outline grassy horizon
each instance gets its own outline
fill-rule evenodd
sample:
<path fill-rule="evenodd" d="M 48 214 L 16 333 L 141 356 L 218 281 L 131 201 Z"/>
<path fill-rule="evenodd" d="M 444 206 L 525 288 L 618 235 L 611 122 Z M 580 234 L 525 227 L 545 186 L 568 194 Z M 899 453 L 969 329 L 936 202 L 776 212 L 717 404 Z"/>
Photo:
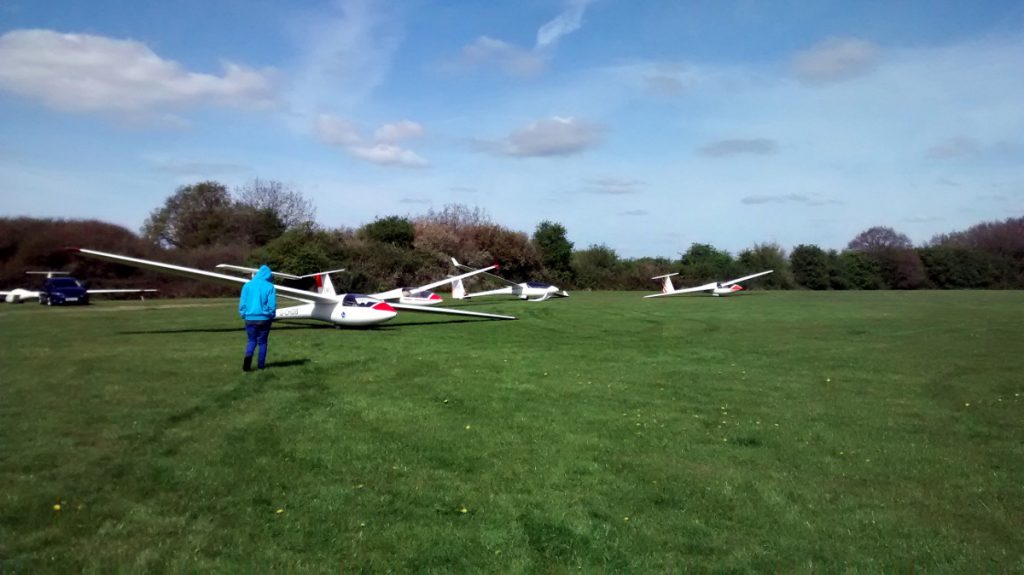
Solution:
<path fill-rule="evenodd" d="M 103 302 L 82 309 L 0 305 L 0 571 L 143 570 L 546 571 L 1024 571 L 1024 383 L 1020 374 L 1024 292 L 959 292 L 752 292 L 733 298 L 688 297 L 647 300 L 628 292 L 573 293 L 570 299 L 533 303 L 488 298 L 463 305 L 521 317 L 513 323 L 404 315 L 376 329 L 341 330 L 317 323 L 278 324 L 271 335 L 270 370 L 241 374 L 242 334 L 232 300 Z"/>

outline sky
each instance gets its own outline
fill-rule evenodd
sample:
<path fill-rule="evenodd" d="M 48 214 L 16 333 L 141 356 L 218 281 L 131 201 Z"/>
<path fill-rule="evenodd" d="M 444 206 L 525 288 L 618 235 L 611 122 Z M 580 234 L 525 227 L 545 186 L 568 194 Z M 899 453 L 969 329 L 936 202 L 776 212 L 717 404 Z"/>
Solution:
<path fill-rule="evenodd" d="M 734 252 L 770 241 L 788 249 L 803 243 L 841 249 L 858 233 L 872 226 L 889 226 L 919 242 L 984 221 L 1024 216 L 1024 4 L 1018 0 L 838 1 L 429 0 L 385 1 L 182 0 L 155 3 L 136 0 L 0 0 L 0 215 L 100 219 L 136 230 L 178 187 L 213 179 L 234 190 L 258 178 L 281 182 L 311 200 L 324 227 L 354 227 L 391 215 L 415 217 L 454 203 L 485 210 L 495 222 L 530 234 L 545 219 L 563 224 L 578 249 L 602 243 L 625 257 L 677 256 L 695 242 Z"/>

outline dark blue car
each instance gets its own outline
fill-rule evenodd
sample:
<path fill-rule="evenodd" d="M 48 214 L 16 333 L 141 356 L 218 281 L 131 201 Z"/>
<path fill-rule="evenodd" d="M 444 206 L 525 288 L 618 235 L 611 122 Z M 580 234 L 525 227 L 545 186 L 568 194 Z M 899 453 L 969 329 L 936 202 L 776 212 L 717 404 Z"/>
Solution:
<path fill-rule="evenodd" d="M 87 305 L 89 302 L 89 295 L 86 289 L 76 279 L 65 276 L 63 277 L 54 277 L 48 278 L 39 293 L 39 303 L 47 305 Z"/>

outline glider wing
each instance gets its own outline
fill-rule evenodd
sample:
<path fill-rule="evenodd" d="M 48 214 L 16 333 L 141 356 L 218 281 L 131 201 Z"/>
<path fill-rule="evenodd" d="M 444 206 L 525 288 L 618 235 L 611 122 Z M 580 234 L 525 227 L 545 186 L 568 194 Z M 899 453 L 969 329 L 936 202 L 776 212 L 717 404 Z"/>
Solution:
<path fill-rule="evenodd" d="M 512 320 L 518 319 L 514 316 L 510 316 L 447 308 L 443 308 L 423 306 L 412 304 L 403 304 L 390 302 L 387 304 L 396 309 L 410 311 L 416 311 L 445 314 L 487 318 L 491 319 Z"/>
<path fill-rule="evenodd" d="M 722 282 L 721 287 L 727 287 L 740 282 L 757 277 L 768 274 L 773 273 L 773 269 L 761 272 L 757 273 L 746 276 L 726 282 Z"/>
<path fill-rule="evenodd" d="M 85 256 L 139 268 L 148 269 L 170 274 L 220 283 L 236 285 L 246 284 L 248 280 L 234 276 L 171 264 L 80 248 L 75 248 L 71 250 Z M 338 303 L 337 298 L 284 286 L 274 286 L 279 295 L 303 301 L 322 303 Z"/>
<path fill-rule="evenodd" d="M 497 265 L 481 269 L 477 269 L 461 264 L 454 258 L 451 259 L 452 263 L 458 268 L 484 274 L 510 286 L 519 286 L 520 284 L 494 274 L 489 273 L 487 270 L 494 269 Z"/>

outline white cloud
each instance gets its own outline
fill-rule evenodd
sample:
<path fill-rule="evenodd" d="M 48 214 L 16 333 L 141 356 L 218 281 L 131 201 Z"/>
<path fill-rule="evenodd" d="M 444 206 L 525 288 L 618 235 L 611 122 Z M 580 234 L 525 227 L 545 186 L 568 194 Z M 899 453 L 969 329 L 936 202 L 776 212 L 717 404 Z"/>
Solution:
<path fill-rule="evenodd" d="M 492 65 L 497 67 L 506 74 L 518 77 L 528 77 L 535 76 L 543 70 L 545 65 L 545 59 L 540 55 L 530 51 L 522 49 L 503 41 L 485 36 L 481 36 L 472 43 L 463 48 L 461 56 L 454 65 L 455 68 L 467 68 L 472 69 Z"/>
<path fill-rule="evenodd" d="M 775 154 L 778 149 L 778 143 L 770 139 L 759 138 L 757 139 L 728 139 L 711 142 L 700 147 L 698 151 L 701 155 L 713 157 L 721 157 L 745 154 L 764 155 L 768 155 Z"/>
<path fill-rule="evenodd" d="M 593 0 L 568 0 L 565 10 L 539 28 L 535 46 L 532 50 L 516 46 L 503 40 L 487 36 L 480 36 L 463 48 L 459 57 L 447 67 L 454 69 L 475 69 L 493 66 L 510 76 L 525 78 L 539 75 L 546 67 L 547 53 L 554 48 L 561 38 L 578 30 L 582 25 L 584 13 Z"/>
<path fill-rule="evenodd" d="M 981 147 L 975 140 L 961 136 L 949 139 L 934 145 L 927 150 L 926 157 L 934 159 L 947 159 L 970 156 L 976 154 L 980 151 Z"/>
<path fill-rule="evenodd" d="M 797 78 L 806 84 L 821 85 L 844 81 L 866 74 L 877 65 L 879 48 L 872 43 L 854 38 L 831 38 L 797 55 L 792 59 L 792 69 Z"/>
<path fill-rule="evenodd" d="M 396 3 L 376 2 L 369 0 L 334 0 L 317 4 L 325 7 L 314 9 L 301 18 L 296 18 L 291 24 L 299 57 L 290 76 L 286 97 L 299 125 L 303 126 L 312 117 L 326 113 L 352 117 L 367 101 L 372 101 L 374 91 L 388 78 L 394 56 L 400 47 L 403 38 L 402 21 L 398 13 L 401 9 Z"/>
<path fill-rule="evenodd" d="M 372 146 L 354 146 L 347 149 L 349 153 L 356 157 L 379 165 L 420 168 L 430 165 L 427 161 L 412 151 L 388 144 L 377 144 Z"/>
<path fill-rule="evenodd" d="M 603 195 L 632 195 L 638 193 L 640 187 L 644 185 L 642 181 L 614 178 L 593 178 L 585 180 L 585 191 L 589 193 Z"/>
<path fill-rule="evenodd" d="M 403 140 L 422 136 L 424 132 L 422 125 L 412 121 L 404 120 L 398 122 L 386 124 L 379 127 L 375 132 L 375 138 L 378 142 L 387 143 L 394 143 Z"/>
<path fill-rule="evenodd" d="M 808 196 L 803 194 L 791 193 L 790 194 L 770 195 L 755 195 L 743 197 L 740 202 L 747 205 L 772 204 L 802 204 L 810 206 L 839 205 L 844 204 L 841 201 L 832 199 L 824 199 L 816 195 Z"/>
<path fill-rule="evenodd" d="M 63 34 L 48 30 L 16 30 L 0 36 L 0 89 L 43 102 L 48 107 L 67 112 L 117 112 L 139 115 L 158 114 L 161 110 L 204 105 L 235 107 L 261 107 L 274 103 L 269 71 L 257 71 L 225 62 L 222 76 L 187 71 L 174 61 L 163 59 L 141 42 L 84 34 Z"/>
<path fill-rule="evenodd" d="M 544 25 L 538 30 L 536 43 L 537 49 L 543 49 L 556 44 L 562 37 L 580 29 L 585 10 L 593 0 L 569 0 L 566 10 Z"/>
<path fill-rule="evenodd" d="M 382 125 L 376 129 L 372 140 L 365 139 L 360 133 L 358 126 L 344 119 L 326 114 L 322 114 L 317 117 L 313 127 L 314 132 L 323 143 L 341 148 L 351 156 L 377 165 L 401 167 L 420 168 L 429 166 L 429 162 L 414 152 L 396 145 L 397 141 L 422 135 L 425 131 L 420 124 L 408 120 Z"/>
<path fill-rule="evenodd" d="M 486 144 L 484 148 L 497 154 L 518 157 L 566 156 L 582 152 L 599 145 L 602 139 L 603 130 L 597 125 L 574 118 L 554 117 L 533 122 L 522 128 L 514 131 L 500 141 Z"/>
<path fill-rule="evenodd" d="M 345 147 L 359 144 L 362 140 L 356 125 L 343 119 L 327 114 L 321 114 L 316 118 L 314 126 L 314 131 L 321 141 L 330 145 Z"/>

